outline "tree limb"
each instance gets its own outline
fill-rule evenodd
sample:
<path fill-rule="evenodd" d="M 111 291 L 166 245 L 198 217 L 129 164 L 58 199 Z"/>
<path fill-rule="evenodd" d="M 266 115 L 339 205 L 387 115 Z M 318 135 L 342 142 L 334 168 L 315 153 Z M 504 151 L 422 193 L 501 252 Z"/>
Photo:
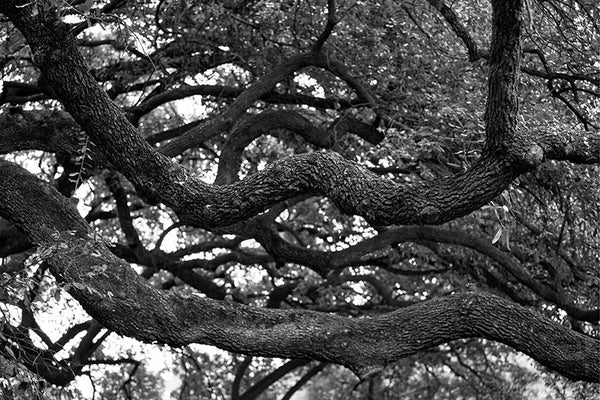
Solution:
<path fill-rule="evenodd" d="M 338 21 L 335 14 L 336 10 L 335 0 L 328 0 L 327 5 L 327 20 L 326 25 L 322 33 L 320 34 L 312 48 L 313 52 L 319 52 L 324 44 L 331 34 L 334 28 Z"/>
<path fill-rule="evenodd" d="M 301 388 L 316 375 L 324 369 L 328 365 L 325 363 L 320 363 L 313 367 L 292 386 L 280 400 L 288 400 Z"/>
<path fill-rule="evenodd" d="M 493 11 L 492 22 L 492 32 L 490 56 L 490 67 L 488 81 L 488 91 L 485 114 L 486 128 L 486 149 L 491 152 L 509 148 L 512 142 L 516 131 L 518 111 L 518 78 L 522 56 L 522 48 L 521 37 L 523 0 L 492 0 Z"/>
<path fill-rule="evenodd" d="M 258 356 L 313 359 L 345 365 L 361 377 L 370 375 L 390 362 L 427 348 L 459 338 L 480 337 L 505 343 L 570 378 L 596 382 L 599 372 L 600 342 L 552 322 L 536 313 L 489 294 L 476 292 L 463 292 L 421 303 L 373 318 L 353 319 L 313 312 L 255 308 L 228 302 L 219 302 L 197 296 L 160 291 L 151 287 L 127 265 L 113 255 L 104 243 L 94 240 L 94 235 L 73 206 L 51 187 L 12 163 L 0 160 L 0 214 L 27 232 L 31 240 L 42 244 L 45 256 L 53 274 L 59 281 L 71 283 L 70 292 L 91 316 L 112 331 L 148 342 L 157 342 L 180 346 L 191 343 L 209 344 L 231 351 Z"/>
<path fill-rule="evenodd" d="M 19 111 L 0 113 L 0 154 L 4 154 L 17 151 L 28 150 L 40 150 L 54 153 L 63 152 L 74 154 L 81 150 L 84 143 L 84 135 L 77 123 L 64 112 L 60 111 Z"/>
<path fill-rule="evenodd" d="M 183 223 L 203 227 L 228 225 L 261 212 L 271 205 L 302 193 L 318 193 L 329 196 L 342 211 L 364 216 L 368 220 L 379 225 L 421 223 L 441 223 L 469 213 L 485 204 L 506 188 L 517 174 L 509 159 L 497 154 L 482 159 L 470 170 L 455 177 L 417 186 L 399 185 L 375 175 L 335 154 L 317 153 L 303 154 L 280 161 L 238 183 L 218 187 L 206 184 L 196 176 L 155 151 L 138 133 L 119 109 L 107 96 L 87 71 L 84 61 L 71 39 L 60 30 L 61 23 L 32 21 L 22 8 L 16 10 L 16 15 L 9 14 L 28 38 L 42 70 L 69 112 L 80 124 L 113 165 L 132 182 L 140 194 L 151 202 L 162 201 L 176 212 Z M 240 95 L 226 116 L 210 123 L 229 127 L 231 115 L 243 112 L 248 101 L 279 80 L 279 74 L 273 74 L 245 95 Z M 288 70 L 315 59 L 314 53 L 289 61 Z M 61 56 L 57 60 L 51 50 L 61 47 Z M 186 138 L 198 138 L 190 133 Z"/>

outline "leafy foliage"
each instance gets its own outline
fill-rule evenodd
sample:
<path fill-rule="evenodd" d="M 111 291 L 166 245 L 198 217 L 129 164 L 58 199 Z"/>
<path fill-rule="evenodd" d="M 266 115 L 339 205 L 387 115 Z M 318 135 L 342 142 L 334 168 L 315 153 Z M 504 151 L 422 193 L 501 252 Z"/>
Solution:
<path fill-rule="evenodd" d="M 466 289 L 490 291 L 544 314 L 555 322 L 598 339 L 598 321 L 573 311 L 599 307 L 600 266 L 600 176 L 598 166 L 551 160 L 517 178 L 504 193 L 485 207 L 442 227 L 456 234 L 484 240 L 509 259 L 523 280 L 486 249 L 429 239 L 374 242 L 387 229 L 354 215 L 346 215 L 329 199 L 310 193 L 277 205 L 261 214 L 261 226 L 250 229 L 202 229 L 182 225 L 173 209 L 147 201 L 113 167 L 87 137 L 78 152 L 11 150 L 3 157 L 29 168 L 75 203 L 98 236 L 156 288 L 260 307 L 320 311 L 362 319 Z M 245 107 L 232 123 L 173 158 L 212 184 L 228 152 L 240 151 L 241 157 L 233 179 L 248 177 L 284 157 L 329 149 L 397 183 L 422 185 L 469 170 L 484 151 L 489 47 L 492 21 L 490 3 L 478 0 L 450 3 L 481 52 L 466 47 L 444 15 L 431 2 L 396 2 L 335 1 L 336 25 L 321 51 L 327 58 L 327 66 L 310 66 L 290 74 Z M 35 247 L 6 221 L 0 219 L 0 352 L 0 391 L 8 399 L 43 398 L 89 398 L 90 392 L 107 399 L 211 398 L 254 399 L 302 398 L 460 399 L 589 398 L 598 392 L 598 385 L 571 382 L 504 345 L 482 339 L 459 340 L 423 351 L 388 365 L 382 373 L 363 383 L 341 366 L 254 358 L 193 346 L 172 350 L 127 342 L 91 319 L 66 292 L 73 288 L 51 278 L 44 246 Z M 187 131 L 234 110 L 240 99 L 291 57 L 311 49 L 327 23 L 328 2 L 288 1 L 91 1 L 31 1 L 37 13 L 55 10 L 77 35 L 78 46 L 94 77 L 145 138 L 161 152 Z M 598 6 L 591 2 L 527 1 L 518 129 L 536 139 L 548 134 L 594 132 L 600 122 Z M 1 21 L 0 34 L 7 38 L 0 50 L 3 83 L 2 102 L 7 105 L 0 117 L 61 108 L 20 34 L 8 20 Z M 245 119 L 272 111 L 297 112 L 319 132 L 317 138 L 290 126 L 266 127 L 247 144 L 233 135 Z M 372 129 L 383 136 L 379 143 L 367 138 Z M 351 129 L 344 129 L 344 118 L 359 122 Z M 291 369 L 275 380 L 277 370 Z M 305 376 L 309 382 L 295 387 Z"/>

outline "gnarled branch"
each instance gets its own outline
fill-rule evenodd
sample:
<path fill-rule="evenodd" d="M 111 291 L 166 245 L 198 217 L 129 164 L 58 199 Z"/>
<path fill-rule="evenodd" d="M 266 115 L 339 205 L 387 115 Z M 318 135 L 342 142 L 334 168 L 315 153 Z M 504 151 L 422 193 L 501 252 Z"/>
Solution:
<path fill-rule="evenodd" d="M 481 337 L 505 343 L 573 379 L 596 381 L 599 373 L 600 342 L 556 324 L 533 312 L 489 294 L 474 292 L 459 293 L 419 304 L 373 318 L 356 319 L 305 311 L 261 309 L 225 302 L 161 291 L 151 287 L 127 265 L 113 255 L 104 244 L 93 239 L 93 235 L 72 204 L 62 198 L 58 192 L 16 165 L 0 160 L 0 185 L 5 189 L 0 194 L 0 215 L 8 218 L 26 232 L 34 242 L 38 242 L 50 250 L 47 261 L 58 280 L 71 283 L 70 292 L 94 318 L 115 332 L 149 342 L 159 342 L 177 346 L 193 343 L 211 344 L 234 352 L 271 357 L 308 358 L 345 365 L 362 377 L 370 375 L 390 362 L 430 347 L 460 338 Z"/>

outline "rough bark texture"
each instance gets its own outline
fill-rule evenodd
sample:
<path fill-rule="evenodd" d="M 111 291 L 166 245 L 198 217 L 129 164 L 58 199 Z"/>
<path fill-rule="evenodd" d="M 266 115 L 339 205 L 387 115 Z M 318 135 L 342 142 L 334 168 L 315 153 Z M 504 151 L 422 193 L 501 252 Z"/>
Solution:
<path fill-rule="evenodd" d="M 492 34 L 492 40 L 490 60 L 490 70 L 488 82 L 488 92 L 486 108 L 486 146 L 493 151 L 504 151 L 511 146 L 516 131 L 518 111 L 518 76 L 522 55 L 521 33 L 523 4 L 522 0 L 510 0 L 508 1 L 493 1 Z"/>
<path fill-rule="evenodd" d="M 40 150 L 50 152 L 64 152 L 74 154 L 78 152 L 84 144 L 84 136 L 78 124 L 65 113 L 56 111 L 50 112 L 39 111 L 33 112 L 25 112 L 16 109 L 12 114 L 3 114 L 0 118 L 0 155 L 16 151 L 27 150 Z"/>
<path fill-rule="evenodd" d="M 209 185 L 154 150 L 137 132 L 126 117 L 101 89 L 87 70 L 83 59 L 76 49 L 74 40 L 67 35 L 61 22 L 55 20 L 41 21 L 26 14 L 14 18 L 16 24 L 28 39 L 38 64 L 57 96 L 111 163 L 133 183 L 140 194 L 150 201 L 160 201 L 174 209 L 183 223 L 197 226 L 210 227 L 228 225 L 256 214 L 276 203 L 303 193 L 317 193 L 330 197 L 344 212 L 358 214 L 377 225 L 420 223 L 439 224 L 469 213 L 481 207 L 503 191 L 516 175 L 509 158 L 501 155 L 490 155 L 464 174 L 419 186 L 399 185 L 370 173 L 356 164 L 345 160 L 333 153 L 313 153 L 290 158 L 274 164 L 266 170 L 235 184 L 217 187 Z M 25 13 L 28 8 L 18 9 L 16 13 Z M 300 60 L 316 58 L 308 55 Z"/>
<path fill-rule="evenodd" d="M 471 337 L 483 337 L 505 343 L 531 356 L 543 364 L 571 378 L 595 381 L 600 373 L 600 347 L 598 341 L 556 324 L 533 312 L 492 295 L 478 292 L 464 292 L 418 304 L 373 318 L 354 319 L 321 313 L 291 310 L 260 309 L 229 302 L 220 302 L 195 296 L 184 296 L 152 288 L 124 262 L 113 255 L 103 242 L 94 240 L 94 235 L 73 206 L 51 187 L 11 162 L 0 161 L 0 184 L 5 190 L 0 193 L 0 214 L 24 229 L 33 240 L 41 244 L 43 253 L 57 279 L 71 284 L 70 293 L 78 299 L 89 314 L 108 328 L 118 333 L 148 342 L 157 342 L 180 346 L 191 343 L 205 343 L 236 352 L 271 357 L 306 358 L 338 363 L 350 368 L 362 377 L 368 376 L 393 361 L 427 348 L 456 339 Z"/>
<path fill-rule="evenodd" d="M 241 149 L 259 133 L 249 130 L 232 139 L 231 154 L 225 154 L 217 185 L 210 185 L 166 156 L 177 154 L 232 126 L 254 101 L 267 95 L 278 81 L 308 64 L 329 70 L 351 86 L 362 103 L 374 103 L 370 94 L 339 64 L 315 52 L 290 57 L 239 96 L 225 115 L 191 127 L 159 152 L 140 136 L 126 115 L 111 100 L 89 72 L 68 27 L 58 20 L 53 9 L 32 11 L 32 3 L 4 2 L 0 9 L 26 37 L 45 82 L 55 96 L 115 168 L 132 182 L 140 195 L 153 202 L 161 202 L 175 210 L 181 223 L 206 228 L 224 227 L 247 220 L 279 202 L 301 195 L 317 194 L 329 197 L 344 213 L 361 215 L 374 225 L 415 224 L 440 224 L 475 211 L 501 193 L 517 176 L 549 158 L 597 162 L 598 136 L 573 140 L 570 135 L 546 135 L 531 141 L 517 135 L 516 125 L 518 110 L 517 92 L 521 53 L 521 0 L 492 2 L 494 10 L 486 125 L 487 142 L 485 154 L 471 169 L 451 177 L 417 185 L 399 184 L 376 175 L 334 153 L 316 152 L 283 159 L 239 182 L 233 174 Z M 356 319 L 314 312 L 254 308 L 235 303 L 173 293 L 152 288 L 98 239 L 71 203 L 50 186 L 10 162 L 0 161 L 0 214 L 21 229 L 38 248 L 58 280 L 69 284 L 70 292 L 94 319 L 116 332 L 142 340 L 179 346 L 200 342 L 236 352 L 262 356 L 313 359 L 346 365 L 365 379 L 390 362 L 430 347 L 460 338 L 481 337 L 505 343 L 572 379 L 598 381 L 600 342 L 545 319 L 537 313 L 490 294 L 479 292 L 460 292 L 372 318 Z M 390 243 L 402 240 L 434 240 L 470 247 L 487 254 L 525 286 L 582 318 L 598 319 L 598 310 L 580 310 L 545 286 L 536 285 L 514 260 L 484 242 L 467 237 L 454 237 L 442 230 L 411 227 L 380 234 Z M 116 175 L 107 180 L 117 202 L 117 214 L 127 235 L 131 258 L 147 256 L 137 243 L 126 199 Z M 304 250 L 303 262 L 323 273 L 345 260 L 360 263 L 361 245 L 321 259 L 321 253 Z M 303 250 L 281 242 L 273 232 L 253 232 L 274 258 L 285 253 L 288 261 Z M 223 292 L 195 276 L 197 288 L 213 298 L 223 298 Z M 326 147 L 331 143 L 307 126 L 301 133 L 308 139 Z M 72 151 L 32 135 L 35 139 L 27 146 Z M 439 1 L 431 1 L 449 19 L 455 18 Z M 8 138 L 17 135 L 10 125 L 0 132 Z M 152 107 L 166 99 L 156 98 L 140 107 Z M 258 127 L 266 130 L 283 127 L 285 121 L 276 121 L 272 127 Z M 0 149 L 11 151 L 16 147 L 7 140 Z M 190 274 L 172 265 L 174 273 Z M 303 126 L 304 121 L 293 121 L 294 127 Z M 260 229 L 249 221 L 245 227 Z M 467 46 L 475 46 L 463 37 Z"/>

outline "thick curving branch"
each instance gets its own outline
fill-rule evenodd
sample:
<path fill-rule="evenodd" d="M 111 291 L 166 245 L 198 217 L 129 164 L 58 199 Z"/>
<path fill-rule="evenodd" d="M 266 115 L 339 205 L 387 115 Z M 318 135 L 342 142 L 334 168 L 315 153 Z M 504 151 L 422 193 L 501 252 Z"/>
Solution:
<path fill-rule="evenodd" d="M 454 177 L 416 186 L 399 185 L 375 175 L 335 154 L 313 153 L 289 158 L 274 164 L 265 170 L 235 184 L 218 187 L 206 184 L 196 176 L 157 152 L 139 134 L 121 111 L 108 97 L 88 72 L 84 61 L 62 23 L 47 14 L 31 17 L 29 7 L 11 8 L 4 3 L 2 9 L 26 36 L 37 61 L 47 80 L 70 113 L 116 168 L 132 182 L 140 194 L 150 201 L 160 201 L 174 209 L 183 223 L 204 227 L 228 225 L 257 214 L 279 201 L 304 193 L 317 193 L 330 197 L 344 212 L 358 214 L 379 225 L 422 223 L 441 223 L 478 209 L 504 190 L 517 175 L 511 160 L 500 155 L 491 155 L 482 159 L 470 170 Z M 314 55 L 302 56 L 313 61 Z M 242 94 L 237 100 L 244 103 Z"/>
<path fill-rule="evenodd" d="M 224 145 L 220 155 L 217 173 L 214 183 L 218 185 L 230 184 L 238 180 L 238 173 L 241 163 L 241 158 L 243 151 L 254 139 L 277 130 L 284 129 L 299 135 L 311 143 L 322 148 L 330 148 L 333 144 L 333 139 L 329 133 L 317 127 L 297 112 L 284 110 L 268 111 L 246 117 L 236 124 Z"/>
<path fill-rule="evenodd" d="M 268 134 L 278 130 L 285 130 L 300 135 L 308 142 L 320 148 L 329 149 L 335 144 L 337 138 L 351 132 L 373 143 L 379 143 L 384 137 L 372 126 L 357 120 L 349 115 L 343 116 L 333 124 L 331 128 L 326 130 L 318 127 L 295 111 L 279 110 L 277 111 L 267 111 L 257 114 L 248 116 L 235 125 L 220 154 L 217 175 L 214 183 L 218 185 L 229 184 L 238 180 L 237 176 L 241 162 L 241 157 L 244 149 L 255 139 L 264 134 Z"/>
<path fill-rule="evenodd" d="M 355 319 L 314 312 L 254 308 L 232 303 L 162 291 L 151 287 L 125 263 L 113 255 L 103 242 L 94 239 L 94 235 L 74 207 L 53 188 L 13 163 L 0 160 L 0 214 L 25 231 L 33 242 L 41 243 L 52 273 L 59 281 L 70 283 L 70 292 L 94 319 L 117 333 L 148 342 L 156 342 L 179 346 L 194 343 L 210 344 L 234 352 L 270 357 L 305 358 L 341 364 L 350 368 L 361 377 L 370 376 L 388 363 L 427 348 L 460 338 L 480 337 L 505 343 L 572 379 L 596 381 L 599 373 L 600 342 L 550 321 L 536 313 L 489 294 L 474 292 L 459 293 L 419 304 L 373 318 Z"/>
<path fill-rule="evenodd" d="M 333 138 L 350 132 L 375 145 L 383 139 L 383 135 L 375 128 L 346 114 L 334 122 L 328 130 L 320 129 L 296 112 L 280 110 L 258 114 L 241 120 L 234 128 L 224 147 L 220 160 L 222 171 L 216 174 L 230 176 L 236 172 L 243 147 L 260 135 L 276 129 L 285 129 L 296 133 L 317 147 L 330 148 L 333 143 Z M 0 154 L 26 150 L 40 150 L 55 153 L 59 152 L 74 155 L 81 151 L 86 139 L 79 126 L 67 113 L 59 111 L 27 110 L 8 110 L 0 115 Z M 595 131 L 544 131 L 540 129 L 534 132 L 518 132 L 511 150 L 518 159 L 533 167 L 547 160 L 567 161 L 578 164 L 600 164 L 600 134 Z M 147 137 L 148 143 L 152 144 L 178 136 L 201 122 L 194 122 L 187 125 Z M 216 184 L 231 183 L 237 179 L 218 178 Z M 98 160 L 104 158 L 97 153 L 93 157 Z"/>
<path fill-rule="evenodd" d="M 420 185 L 402 185 L 376 175 L 357 164 L 344 159 L 335 153 L 311 153 L 299 155 L 278 161 L 265 169 L 231 185 L 216 187 L 199 182 L 188 174 L 179 179 L 188 184 L 176 193 L 167 183 L 165 189 L 171 191 L 163 199 L 178 215 L 181 221 L 188 224 L 207 227 L 225 226 L 248 218 L 281 201 L 300 195 L 309 193 L 327 196 L 345 213 L 362 215 L 371 223 L 382 225 L 420 223 L 441 223 L 469 213 L 490 201 L 505 188 L 515 176 L 508 161 L 491 158 L 483 159 L 470 170 L 454 177 Z"/>
<path fill-rule="evenodd" d="M 332 315 L 301 311 L 258 309 L 199 297 L 165 292 L 152 288 L 99 241 L 71 204 L 50 187 L 11 163 L 0 161 L 0 214 L 25 231 L 33 242 L 41 244 L 52 272 L 61 281 L 71 283 L 71 292 L 94 318 L 119 333 L 140 339 L 179 346 L 194 342 L 215 345 L 228 350 L 255 355 L 314 359 L 346 365 L 362 377 L 369 376 L 390 362 L 441 343 L 465 337 L 480 337 L 503 342 L 574 379 L 596 381 L 600 370 L 597 361 L 600 354 L 597 341 L 554 323 L 533 312 L 491 295 L 471 292 L 454 294 L 373 318 L 353 319 Z M 316 153 L 284 160 L 241 182 L 221 187 L 208 185 L 159 154 L 142 139 L 120 111 L 94 81 L 62 24 L 47 13 L 32 14 L 29 6 L 15 7 L 15 2 L 9 0 L 0 6 L 25 35 L 46 78 L 68 110 L 116 166 L 147 196 L 164 202 L 174 208 L 184 222 L 201 226 L 226 225 L 256 214 L 275 202 L 304 193 L 317 193 L 329 196 L 346 212 L 358 213 L 377 223 L 440 223 L 479 208 L 507 186 L 518 173 L 509 157 L 488 154 L 470 170 L 455 177 L 417 186 L 402 186 L 380 178 L 336 155 Z M 504 120 L 506 131 L 492 136 L 498 143 L 510 138 L 512 125 Z M 512 98 L 500 89 L 495 100 L 501 106 Z M 496 78 L 504 71 L 499 66 Z"/>
<path fill-rule="evenodd" d="M 81 150 L 84 143 L 84 136 L 78 124 L 64 112 L 58 111 L 26 111 L 19 110 L 0 113 L 0 155 L 16 151 L 29 150 L 40 150 L 54 153 L 59 152 L 74 154 Z"/>

